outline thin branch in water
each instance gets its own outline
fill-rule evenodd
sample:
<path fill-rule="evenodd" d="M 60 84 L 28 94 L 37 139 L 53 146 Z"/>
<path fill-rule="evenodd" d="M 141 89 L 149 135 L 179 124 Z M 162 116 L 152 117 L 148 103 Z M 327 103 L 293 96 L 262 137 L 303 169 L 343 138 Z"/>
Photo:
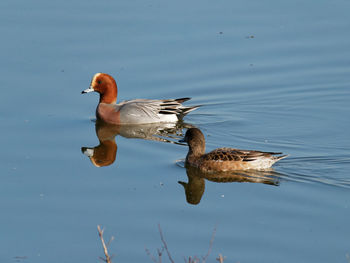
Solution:
<path fill-rule="evenodd" d="M 101 242 L 104 250 L 105 258 L 106 259 L 99 257 L 103 260 L 108 263 L 112 263 L 111 258 L 108 253 L 108 250 L 104 240 L 103 235 L 104 229 L 101 229 L 100 225 L 97 226 L 97 227 L 100 239 L 101 239 Z M 113 236 L 110 241 L 109 240 L 108 244 L 113 240 Z"/>
<path fill-rule="evenodd" d="M 162 247 L 162 250 L 158 249 L 157 248 L 158 255 L 159 263 L 162 263 L 162 255 L 164 250 Z"/>
<path fill-rule="evenodd" d="M 175 262 L 171 256 L 171 255 L 164 237 L 163 234 L 160 224 L 158 224 L 159 233 L 160 235 L 161 241 L 163 245 L 162 249 L 157 249 L 158 257 L 158 262 L 157 260 L 150 252 L 147 248 L 145 249 L 147 254 L 151 259 L 154 263 L 162 263 L 162 255 L 164 251 L 164 249 L 167 253 L 169 260 L 171 263 L 175 263 Z M 215 227 L 212 234 L 209 244 L 209 247 L 206 255 L 199 258 L 197 256 L 191 257 L 193 256 L 185 257 L 183 258 L 185 263 L 205 263 L 212 251 L 215 236 L 216 232 L 216 227 Z M 221 263 L 223 263 L 225 258 L 220 254 L 219 253 L 219 257 L 215 259 Z"/>
<path fill-rule="evenodd" d="M 224 256 L 223 258 L 222 254 L 219 254 L 219 257 L 215 259 L 221 263 L 225 262 L 224 261 Z"/>
<path fill-rule="evenodd" d="M 163 250 L 164 250 L 162 247 L 162 250 L 158 249 L 157 248 L 158 258 L 158 262 L 155 258 L 150 252 L 149 249 L 145 248 L 145 250 L 147 254 L 151 259 L 154 263 L 160 263 L 162 262 L 162 258 Z"/>
<path fill-rule="evenodd" d="M 185 263 L 199 263 L 200 261 L 200 259 L 195 256 L 193 258 L 190 256 L 189 255 L 188 260 L 185 258 L 184 257 Z"/>
<path fill-rule="evenodd" d="M 202 263 L 205 263 L 210 254 L 212 250 L 214 240 L 216 232 L 216 226 L 213 231 L 212 236 L 210 240 L 209 247 L 207 253 L 203 258 L 202 256 Z"/>
<path fill-rule="evenodd" d="M 112 236 L 108 242 L 106 246 L 109 247 L 111 243 L 114 239 L 114 236 Z"/>
<path fill-rule="evenodd" d="M 145 250 L 147 254 L 154 263 L 158 263 L 154 257 L 150 252 L 149 249 L 145 248 Z"/>
<path fill-rule="evenodd" d="M 158 227 L 161 239 L 162 242 L 166 252 L 167 252 L 168 257 L 170 261 L 170 262 L 175 263 L 171 256 L 166 243 L 164 239 L 160 225 L 159 223 L 158 226 Z"/>

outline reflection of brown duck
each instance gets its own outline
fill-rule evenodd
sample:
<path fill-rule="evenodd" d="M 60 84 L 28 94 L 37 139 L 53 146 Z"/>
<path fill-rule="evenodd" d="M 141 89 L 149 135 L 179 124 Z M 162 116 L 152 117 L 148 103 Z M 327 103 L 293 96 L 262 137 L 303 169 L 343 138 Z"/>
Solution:
<path fill-rule="evenodd" d="M 178 182 L 185 188 L 186 199 L 189 204 L 195 205 L 199 203 L 201 199 L 205 189 L 205 180 L 207 180 L 219 183 L 240 182 L 260 183 L 278 186 L 279 184 L 278 178 L 278 174 L 271 169 L 262 171 L 254 170 L 239 171 L 219 172 L 204 172 L 197 168 L 187 164 L 186 169 L 188 179 L 188 183 L 180 181 Z"/>
<path fill-rule="evenodd" d="M 114 138 L 118 135 L 128 138 L 135 138 L 165 142 L 173 143 L 177 143 L 178 137 L 182 135 L 182 129 L 186 127 L 191 127 L 191 125 L 183 123 L 167 123 L 153 124 L 131 125 L 115 125 L 106 123 L 102 121 L 97 121 L 95 126 L 96 134 L 100 143 L 97 147 L 82 147 L 81 149 L 84 154 L 89 157 L 92 163 L 97 167 L 107 166 L 112 164 L 116 160 L 117 146 Z"/>
<path fill-rule="evenodd" d="M 243 150 L 231 148 L 222 148 L 216 149 L 208 153 L 205 153 L 205 139 L 203 133 L 197 128 L 189 128 L 183 140 L 188 143 L 189 149 L 186 159 L 186 163 L 199 169 L 204 172 L 213 171 L 229 171 L 255 169 L 266 169 L 271 167 L 276 162 L 287 156 L 285 155 L 279 155 L 282 153 L 266 152 L 247 150 Z"/>
<path fill-rule="evenodd" d="M 184 188 L 187 202 L 191 204 L 195 205 L 199 203 L 205 190 L 205 178 L 200 175 L 200 171 L 197 168 L 193 167 L 187 167 L 186 169 L 188 180 L 187 184 L 186 182 L 178 181 Z"/>

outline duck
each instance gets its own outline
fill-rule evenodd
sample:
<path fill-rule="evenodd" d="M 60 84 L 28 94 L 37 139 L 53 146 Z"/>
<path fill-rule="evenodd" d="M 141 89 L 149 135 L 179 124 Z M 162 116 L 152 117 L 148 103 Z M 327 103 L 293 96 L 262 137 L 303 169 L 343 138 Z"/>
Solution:
<path fill-rule="evenodd" d="M 192 166 L 197 168 L 203 172 L 220 172 L 255 169 L 256 170 L 261 170 L 270 168 L 273 164 L 288 156 L 278 152 L 266 152 L 251 150 L 244 150 L 232 148 L 219 148 L 205 154 L 205 138 L 202 132 L 197 128 L 191 128 L 186 131 L 185 137 L 179 142 L 187 142 L 189 149 L 185 162 L 185 166 Z"/>
<path fill-rule="evenodd" d="M 111 124 L 136 124 L 159 123 L 163 123 L 176 122 L 182 119 L 185 115 L 199 107 L 200 106 L 184 106 L 181 104 L 191 99 L 187 97 L 175 99 L 134 99 L 117 103 L 118 88 L 115 80 L 111 75 L 104 73 L 96 73 L 92 79 L 89 88 L 82 91 L 82 94 L 93 92 L 97 92 L 100 96 L 98 105 L 96 109 L 96 118 L 102 120 L 105 122 Z"/>

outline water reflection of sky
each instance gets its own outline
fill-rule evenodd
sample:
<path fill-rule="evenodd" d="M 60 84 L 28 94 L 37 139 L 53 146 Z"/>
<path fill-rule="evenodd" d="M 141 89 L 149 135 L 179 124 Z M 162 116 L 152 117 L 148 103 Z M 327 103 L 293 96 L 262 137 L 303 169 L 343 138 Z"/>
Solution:
<path fill-rule="evenodd" d="M 221 252 L 229 261 L 256 262 L 299 262 L 304 261 L 345 262 L 350 250 L 348 243 L 349 187 L 349 64 L 350 46 L 348 10 L 350 6 L 344 1 L 314 3 L 302 1 L 292 2 L 231 1 L 211 2 L 90 2 L 73 1 L 68 4 L 42 1 L 22 2 L 6 1 L 0 3 L 2 91 L 0 98 L 1 144 L 0 206 L 3 212 L 0 221 L 2 227 L 0 260 L 7 263 L 17 256 L 25 256 L 28 262 L 96 261 L 102 254 L 96 230 L 96 224 L 104 225 L 107 236 L 114 235 L 116 239 L 110 248 L 117 261 L 149 262 L 144 247 L 154 250 L 161 246 L 156 223 L 161 224 L 166 239 L 176 261 L 183 260 L 183 256 L 206 253 L 213 227 L 217 230 L 210 262 Z M 187 116 L 185 121 L 200 128 L 206 136 L 208 150 L 223 146 L 270 151 L 281 151 L 291 155 L 275 167 L 277 187 L 262 183 L 220 183 L 205 179 L 205 190 L 197 206 L 186 203 L 186 189 L 177 182 L 190 183 L 185 169 L 176 165 L 175 160 L 185 158 L 187 147 L 170 143 L 116 136 L 117 154 L 113 164 L 97 169 L 81 151 L 81 147 L 93 147 L 100 144 L 93 122 L 98 96 L 81 97 L 80 91 L 87 88 L 95 72 L 107 72 L 116 77 L 119 89 L 119 100 L 135 98 L 171 98 L 191 96 L 193 104 L 205 105 Z"/>

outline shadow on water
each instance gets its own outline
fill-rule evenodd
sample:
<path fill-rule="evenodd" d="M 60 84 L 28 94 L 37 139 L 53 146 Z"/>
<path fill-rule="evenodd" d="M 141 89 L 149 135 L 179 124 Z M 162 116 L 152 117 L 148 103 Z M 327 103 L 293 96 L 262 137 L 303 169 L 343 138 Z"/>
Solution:
<path fill-rule="evenodd" d="M 134 138 L 176 144 L 182 144 L 178 142 L 179 138 L 183 136 L 183 129 L 193 127 L 193 125 L 182 122 L 174 123 L 145 124 L 141 125 L 116 125 L 108 124 L 98 120 L 95 125 L 96 134 L 99 140 L 99 145 L 94 147 L 82 147 L 81 150 L 84 155 L 88 156 L 93 165 L 97 167 L 109 166 L 115 162 L 117 154 L 117 144 L 114 138 L 118 135 L 127 138 Z"/>
<path fill-rule="evenodd" d="M 190 204 L 195 205 L 199 204 L 201 200 L 205 190 L 205 181 L 207 180 L 212 182 L 221 183 L 234 183 L 232 182 L 241 183 L 245 182 L 254 183 L 260 183 L 269 185 L 274 186 L 279 186 L 279 179 L 281 175 L 273 170 L 272 168 L 264 170 L 249 170 L 222 172 L 203 172 L 197 168 L 189 165 L 185 165 L 184 161 L 180 161 L 176 164 L 182 167 L 186 167 L 186 171 L 188 179 L 188 182 L 178 181 L 184 188 L 187 202 Z"/>

